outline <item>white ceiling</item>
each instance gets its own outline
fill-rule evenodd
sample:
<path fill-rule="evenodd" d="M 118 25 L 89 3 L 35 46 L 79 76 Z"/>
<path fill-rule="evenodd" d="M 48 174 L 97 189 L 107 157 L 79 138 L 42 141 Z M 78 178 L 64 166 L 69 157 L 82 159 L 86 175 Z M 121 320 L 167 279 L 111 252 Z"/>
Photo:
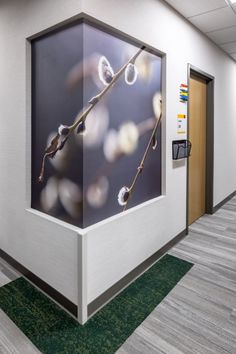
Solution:
<path fill-rule="evenodd" d="M 230 0 L 164 0 L 168 3 L 186 18 L 195 26 L 204 33 L 235 60 L 236 60 L 236 3 L 231 5 Z"/>

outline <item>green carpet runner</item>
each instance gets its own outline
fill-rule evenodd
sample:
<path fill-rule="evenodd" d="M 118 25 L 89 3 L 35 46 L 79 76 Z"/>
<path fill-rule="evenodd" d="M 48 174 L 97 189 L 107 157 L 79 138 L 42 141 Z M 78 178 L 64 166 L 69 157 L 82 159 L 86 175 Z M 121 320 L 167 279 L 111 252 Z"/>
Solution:
<path fill-rule="evenodd" d="M 43 354 L 110 354 L 115 352 L 154 309 L 174 287 L 179 281 L 191 268 L 192 264 L 169 255 L 166 255 L 161 259 L 96 314 L 83 326 L 79 324 L 51 300 L 44 295 L 23 278 L 15 280 L 0 288 L 0 307 L 38 348 Z"/>

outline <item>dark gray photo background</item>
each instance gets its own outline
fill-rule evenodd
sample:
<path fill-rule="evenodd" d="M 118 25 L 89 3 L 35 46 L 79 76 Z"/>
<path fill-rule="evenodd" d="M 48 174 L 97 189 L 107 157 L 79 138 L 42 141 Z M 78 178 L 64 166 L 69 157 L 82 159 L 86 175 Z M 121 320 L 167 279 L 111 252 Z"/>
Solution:
<path fill-rule="evenodd" d="M 93 148 L 84 147 L 85 135 L 79 144 L 74 137 L 68 144 L 69 151 L 64 169 L 59 171 L 47 160 L 44 181 L 41 185 L 38 181 L 44 150 L 50 133 L 55 132 L 61 123 L 69 125 L 73 122 L 77 114 L 87 103 L 90 98 L 101 91 L 93 77 L 85 76 L 77 85 L 73 91 L 68 89 L 67 82 L 68 74 L 73 67 L 80 62 L 88 60 L 94 54 L 103 55 L 108 59 L 115 73 L 139 47 L 136 43 L 131 43 L 112 34 L 85 23 L 81 22 L 36 39 L 32 43 L 32 207 L 65 221 L 83 228 L 123 211 L 117 200 L 117 196 L 120 189 L 124 185 L 129 186 L 135 174 L 149 139 L 151 130 L 144 134 L 139 140 L 138 147 L 132 155 L 126 155 L 111 165 L 105 158 L 102 143 L 98 146 Z M 121 124 L 130 121 L 138 123 L 154 116 L 153 110 L 152 99 L 156 92 L 161 92 L 161 57 L 148 52 L 151 57 L 152 68 L 150 80 L 145 81 L 139 77 L 133 85 L 126 85 L 123 75 L 105 97 L 104 103 L 109 113 L 109 128 L 118 130 Z M 129 202 L 129 208 L 161 195 L 161 126 L 158 132 L 158 147 L 155 151 L 151 151 L 146 161 L 145 168 L 136 185 L 134 193 Z M 70 180 L 79 186 L 82 192 L 82 201 L 76 205 L 78 212 L 76 217 L 70 214 L 63 206 L 59 199 L 50 210 L 44 210 L 39 196 L 52 175 L 59 181 L 65 178 Z M 105 171 L 109 186 L 106 202 L 99 208 L 92 207 L 86 199 L 86 192 L 89 186 L 101 170 Z"/>

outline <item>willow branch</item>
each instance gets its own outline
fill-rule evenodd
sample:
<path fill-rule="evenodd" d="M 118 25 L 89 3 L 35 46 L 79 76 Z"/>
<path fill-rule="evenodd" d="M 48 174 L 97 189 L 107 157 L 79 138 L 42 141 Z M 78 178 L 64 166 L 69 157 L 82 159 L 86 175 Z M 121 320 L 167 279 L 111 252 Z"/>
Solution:
<path fill-rule="evenodd" d="M 70 126 L 68 128 L 68 132 L 65 138 L 66 141 L 69 137 L 78 126 L 80 123 L 85 122 L 85 121 L 87 117 L 90 112 L 95 106 L 111 88 L 117 81 L 123 73 L 124 73 L 127 66 L 132 63 L 133 64 L 137 58 L 145 48 L 145 46 L 142 46 L 130 59 L 127 63 L 123 65 L 119 71 L 115 74 L 114 75 L 110 83 L 98 94 L 92 98 L 90 99 L 88 107 L 80 113 L 77 116 L 74 123 Z M 45 165 L 45 161 L 47 157 L 54 157 L 57 151 L 61 149 L 60 147 L 56 147 L 50 154 L 48 153 L 47 148 L 43 157 L 43 158 L 41 170 L 39 178 L 39 181 L 42 182 L 43 180 Z"/>
<path fill-rule="evenodd" d="M 146 159 L 148 155 L 150 149 L 152 145 L 153 139 L 154 138 L 158 128 L 161 121 L 162 114 L 162 112 L 156 122 L 151 135 L 148 143 L 143 156 L 137 169 L 136 175 L 135 176 L 129 188 L 129 195 L 123 210 L 124 212 L 127 208 L 128 202 L 133 192 L 137 181 L 140 174 L 142 173 Z"/>
<path fill-rule="evenodd" d="M 68 128 L 70 128 L 70 132 L 74 131 L 79 124 L 83 121 L 85 121 L 88 114 L 103 97 L 111 88 L 117 81 L 124 72 L 126 68 L 130 63 L 134 63 L 136 59 L 141 53 L 145 48 L 146 47 L 143 47 L 138 50 L 138 52 L 125 64 L 121 68 L 113 77 L 113 78 L 109 84 L 97 95 L 93 97 L 90 101 L 90 106 L 84 111 L 77 116 L 75 120 L 75 123 Z"/>

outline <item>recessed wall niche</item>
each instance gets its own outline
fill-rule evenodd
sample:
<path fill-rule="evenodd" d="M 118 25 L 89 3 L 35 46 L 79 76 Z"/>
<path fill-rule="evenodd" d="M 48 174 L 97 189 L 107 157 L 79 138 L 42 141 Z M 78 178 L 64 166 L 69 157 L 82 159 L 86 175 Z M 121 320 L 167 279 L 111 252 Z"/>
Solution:
<path fill-rule="evenodd" d="M 162 60 L 159 54 L 148 47 L 105 26 L 83 19 L 38 37 L 32 41 L 32 208 L 38 210 L 79 227 L 84 228 L 146 201 L 161 195 L 161 82 Z"/>

